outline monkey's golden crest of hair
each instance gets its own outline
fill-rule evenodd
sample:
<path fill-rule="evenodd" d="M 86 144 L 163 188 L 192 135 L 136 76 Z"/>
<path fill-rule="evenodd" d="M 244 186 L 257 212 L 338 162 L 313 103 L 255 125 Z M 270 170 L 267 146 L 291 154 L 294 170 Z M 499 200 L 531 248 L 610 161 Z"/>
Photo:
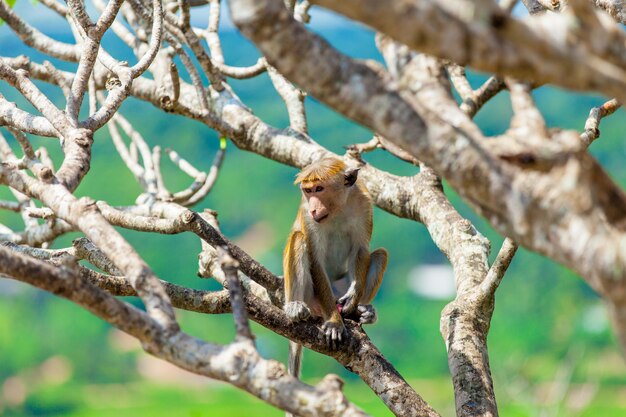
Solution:
<path fill-rule="evenodd" d="M 304 168 L 296 177 L 294 184 L 309 183 L 328 180 L 334 176 L 345 171 L 346 167 L 345 163 L 340 159 L 329 157 L 330 158 L 325 158 Z"/>

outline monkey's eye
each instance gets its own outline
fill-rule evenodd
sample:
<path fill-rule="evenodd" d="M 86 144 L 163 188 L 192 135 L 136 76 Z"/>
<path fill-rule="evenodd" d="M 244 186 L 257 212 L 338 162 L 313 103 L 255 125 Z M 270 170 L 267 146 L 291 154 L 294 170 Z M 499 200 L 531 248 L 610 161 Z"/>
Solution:
<path fill-rule="evenodd" d="M 312 189 L 310 188 L 303 188 L 303 191 L 307 194 L 311 193 Z"/>
<path fill-rule="evenodd" d="M 324 187 L 322 186 L 317 186 L 315 190 L 315 192 L 320 192 L 324 190 Z"/>

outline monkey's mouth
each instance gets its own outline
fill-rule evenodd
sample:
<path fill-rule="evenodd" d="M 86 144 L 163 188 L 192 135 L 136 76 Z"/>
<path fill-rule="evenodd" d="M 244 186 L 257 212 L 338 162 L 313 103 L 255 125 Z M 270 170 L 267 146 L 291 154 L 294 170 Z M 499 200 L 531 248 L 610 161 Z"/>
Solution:
<path fill-rule="evenodd" d="M 327 214 L 319 218 L 314 218 L 314 219 L 317 223 L 321 223 L 324 220 L 330 215 Z"/>

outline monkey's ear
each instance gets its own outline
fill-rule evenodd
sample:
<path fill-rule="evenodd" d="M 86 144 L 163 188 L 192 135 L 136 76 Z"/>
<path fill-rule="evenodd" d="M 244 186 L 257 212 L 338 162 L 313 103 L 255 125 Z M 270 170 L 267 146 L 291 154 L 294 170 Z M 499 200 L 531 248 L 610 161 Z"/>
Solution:
<path fill-rule="evenodd" d="M 344 174 L 344 185 L 348 187 L 354 185 L 358 177 L 359 168 L 347 168 Z"/>

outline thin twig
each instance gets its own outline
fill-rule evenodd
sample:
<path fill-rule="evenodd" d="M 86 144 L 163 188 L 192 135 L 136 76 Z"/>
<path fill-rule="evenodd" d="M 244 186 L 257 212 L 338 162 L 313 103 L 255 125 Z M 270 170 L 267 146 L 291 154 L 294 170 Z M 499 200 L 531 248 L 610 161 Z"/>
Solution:
<path fill-rule="evenodd" d="M 185 206 L 190 207 L 196 204 L 206 197 L 216 183 L 222 165 L 225 158 L 226 148 L 226 141 L 222 140 L 220 147 L 214 158 L 213 162 L 205 181 L 202 186 L 186 200 L 181 203 Z M 174 198 L 175 202 L 179 197 L 182 198 L 182 194 L 177 196 L 175 193 Z"/>
<path fill-rule="evenodd" d="M 585 123 L 584 131 L 580 136 L 580 138 L 585 147 L 590 146 L 593 141 L 597 139 L 600 135 L 599 126 L 601 119 L 612 114 L 622 105 L 615 99 L 611 99 L 598 107 L 592 108 Z"/>
<path fill-rule="evenodd" d="M 154 146 L 152 154 L 152 162 L 153 164 L 157 187 L 157 197 L 162 200 L 167 200 L 171 197 L 171 193 L 168 190 L 165 184 L 161 171 L 161 146 Z"/>
<path fill-rule="evenodd" d="M 12 201 L 0 200 L 0 209 L 5 210 L 16 212 L 20 212 L 22 208 L 22 206 L 20 203 Z"/>
<path fill-rule="evenodd" d="M 460 107 L 461 110 L 471 118 L 475 116 L 478 111 L 482 108 L 484 104 L 505 88 L 505 83 L 501 78 L 492 76 L 476 90 L 474 92 L 471 98 L 464 100 Z"/>
<path fill-rule="evenodd" d="M 486 300 L 494 296 L 495 292 L 497 289 L 517 250 L 518 246 L 513 240 L 506 238 L 503 243 L 501 248 L 494 262 L 488 272 L 484 280 L 476 290 L 476 298 L 480 300 Z"/>
<path fill-rule="evenodd" d="M 275 68 L 268 64 L 266 64 L 267 70 L 271 80 L 276 90 L 283 100 L 287 108 L 291 128 L 302 133 L 307 133 L 307 123 L 304 102 L 306 96 L 304 92 L 296 87 L 283 77 Z"/>
<path fill-rule="evenodd" d="M 236 332 L 236 340 L 240 341 L 243 339 L 252 340 L 254 339 L 249 326 L 247 314 L 243 297 L 243 290 L 237 274 L 239 263 L 234 259 L 230 255 L 226 249 L 221 247 L 216 247 L 220 260 L 220 264 L 226 278 L 227 288 L 229 292 Z"/>
<path fill-rule="evenodd" d="M 224 65 L 224 58 L 220 39 L 218 33 L 221 9 L 220 0 L 210 0 L 210 8 L 209 19 L 207 29 L 204 34 L 211 53 L 211 56 L 215 65 Z"/>

